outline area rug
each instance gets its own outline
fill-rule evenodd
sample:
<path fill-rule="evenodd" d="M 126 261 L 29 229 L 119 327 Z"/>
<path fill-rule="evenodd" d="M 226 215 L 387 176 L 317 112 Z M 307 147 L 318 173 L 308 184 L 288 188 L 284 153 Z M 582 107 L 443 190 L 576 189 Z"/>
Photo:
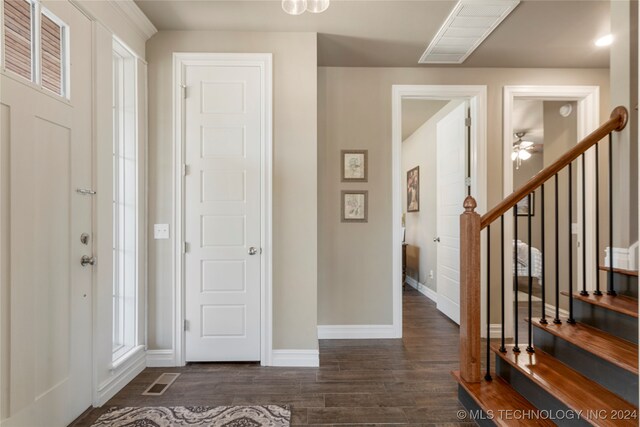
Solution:
<path fill-rule="evenodd" d="M 230 427 L 290 427 L 291 410 L 287 407 L 272 405 L 265 406 L 233 406 L 211 407 L 196 406 L 188 407 L 133 407 L 113 408 L 98 418 L 92 427 L 170 427 L 176 426 L 205 427 L 219 426 Z"/>

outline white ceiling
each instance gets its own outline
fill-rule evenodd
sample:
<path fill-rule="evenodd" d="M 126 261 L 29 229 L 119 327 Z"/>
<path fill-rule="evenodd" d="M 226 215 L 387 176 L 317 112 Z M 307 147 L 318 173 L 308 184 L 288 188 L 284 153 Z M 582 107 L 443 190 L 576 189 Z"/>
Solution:
<path fill-rule="evenodd" d="M 434 66 L 418 64 L 418 60 L 431 40 L 456 4 L 453 0 L 333 0 L 328 10 L 320 14 L 305 13 L 299 16 L 290 16 L 283 12 L 278 1 L 212 0 L 208 1 L 174 0 L 136 0 L 137 4 L 159 30 L 218 30 L 225 31 L 318 32 L 318 65 L 323 66 Z M 470 67 L 608 67 L 608 49 L 594 47 L 593 40 L 609 31 L 609 2 L 596 0 L 570 0 L 564 1 L 524 0 L 462 65 Z"/>

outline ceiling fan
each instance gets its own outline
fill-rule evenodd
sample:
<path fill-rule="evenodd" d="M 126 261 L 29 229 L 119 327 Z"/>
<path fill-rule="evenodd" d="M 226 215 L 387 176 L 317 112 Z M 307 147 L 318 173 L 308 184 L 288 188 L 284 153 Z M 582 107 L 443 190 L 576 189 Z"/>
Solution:
<path fill-rule="evenodd" d="M 526 132 L 515 132 L 514 135 L 517 139 L 513 144 L 511 159 L 516 162 L 516 169 L 519 169 L 521 162 L 529 159 L 532 155 L 531 151 L 534 151 L 536 144 L 532 141 L 522 139 L 526 134 Z"/>

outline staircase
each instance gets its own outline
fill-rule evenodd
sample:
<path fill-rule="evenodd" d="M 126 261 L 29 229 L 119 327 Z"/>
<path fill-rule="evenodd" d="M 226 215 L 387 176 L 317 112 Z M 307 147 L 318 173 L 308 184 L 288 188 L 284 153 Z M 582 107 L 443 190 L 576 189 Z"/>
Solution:
<path fill-rule="evenodd" d="M 594 226 L 596 236 L 594 248 L 573 248 L 571 242 L 566 249 L 570 267 L 575 256 L 582 261 L 581 283 L 575 281 L 573 268 L 568 268 L 568 277 L 561 277 L 558 271 L 545 271 L 545 253 L 554 254 L 558 265 L 559 243 L 558 224 L 565 220 L 570 234 L 573 220 L 570 202 L 567 217 L 561 218 L 557 208 L 559 174 L 567 170 L 569 200 L 572 201 L 571 170 L 573 161 L 581 161 L 584 172 L 586 151 L 595 150 L 596 179 L 595 198 L 599 207 L 599 180 L 598 144 L 608 135 L 609 164 L 608 195 L 612 194 L 612 132 L 624 130 L 627 120 L 627 110 L 619 106 L 613 112 L 610 119 L 553 164 L 541 172 L 482 217 L 475 212 L 476 202 L 469 196 L 465 202 L 465 211 L 461 216 L 461 277 L 460 370 L 452 373 L 458 384 L 459 400 L 468 411 L 468 418 L 479 425 L 522 426 L 560 425 L 565 426 L 637 426 L 639 422 L 638 403 L 638 272 L 601 265 L 599 252 L 601 234 L 608 238 L 609 248 L 613 247 L 613 223 L 607 224 L 608 236 L 603 231 L 597 215 L 595 224 L 586 224 L 585 203 L 582 212 L 583 236 L 587 226 Z M 555 197 L 555 219 L 546 226 L 555 231 L 555 238 L 546 244 L 544 217 L 542 215 L 542 275 L 547 286 L 542 286 L 542 309 L 534 312 L 532 304 L 533 285 L 530 266 L 528 277 L 529 289 L 526 312 L 518 312 L 518 276 L 505 277 L 505 258 L 512 255 L 504 250 L 505 216 L 513 210 L 514 235 L 517 231 L 516 203 L 538 192 L 544 212 L 545 183 Z M 481 348 L 481 276 L 484 272 L 487 281 L 485 305 L 486 337 L 490 336 L 490 326 L 498 316 L 501 328 L 500 339 L 488 340 L 484 354 Z M 501 271 L 491 273 L 491 235 L 500 245 Z M 596 258 L 595 288 L 587 288 L 587 260 Z M 550 316 L 545 293 L 550 286 L 555 294 Z M 485 236 L 485 268 L 481 269 L 481 234 Z M 531 213 L 523 220 L 528 221 L 528 237 L 531 242 Z M 492 317 L 491 308 L 500 305 L 500 315 Z M 525 326 L 528 332 L 519 337 L 518 326 Z M 615 204 L 609 195 L 609 219 Z M 599 276 L 606 276 L 605 287 L 601 289 Z M 584 173 L 581 200 L 585 200 Z M 492 294 L 498 287 L 500 293 L 495 299 Z M 511 316 L 513 324 L 507 325 Z M 529 267 L 532 259 L 529 251 Z"/>

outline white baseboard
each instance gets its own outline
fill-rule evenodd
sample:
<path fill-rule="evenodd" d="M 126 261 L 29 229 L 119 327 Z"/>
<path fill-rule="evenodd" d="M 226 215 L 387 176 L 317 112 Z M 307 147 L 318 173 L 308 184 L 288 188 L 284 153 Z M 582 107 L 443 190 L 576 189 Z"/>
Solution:
<path fill-rule="evenodd" d="M 635 256 L 633 254 L 637 249 L 632 246 L 629 248 L 621 248 L 613 247 L 613 264 L 614 268 L 618 268 L 628 270 L 634 270 L 636 262 Z M 604 266 L 610 266 L 610 249 L 608 246 L 605 250 L 605 255 Z"/>
<path fill-rule="evenodd" d="M 437 303 L 437 299 L 438 297 L 437 293 L 423 284 L 410 277 L 406 276 L 406 283 L 414 288 L 427 297 L 433 301 Z"/>
<path fill-rule="evenodd" d="M 319 367 L 319 350 L 272 350 L 271 366 L 282 367 Z"/>
<path fill-rule="evenodd" d="M 383 339 L 398 338 L 395 332 L 393 325 L 318 325 L 318 339 Z"/>
<path fill-rule="evenodd" d="M 639 242 L 637 241 L 629 247 L 629 270 L 639 270 L 639 265 L 640 259 L 639 261 L 640 251 Z"/>
<path fill-rule="evenodd" d="M 103 405 L 130 382 L 146 368 L 146 353 L 143 348 L 139 351 L 132 355 L 130 359 L 120 365 L 117 369 L 113 371 L 111 376 L 98 387 L 94 401 L 94 406 L 99 407 Z"/>
<path fill-rule="evenodd" d="M 177 366 L 175 362 L 175 354 L 173 350 L 168 350 L 147 350 L 146 357 L 146 367 L 173 367 Z"/>

